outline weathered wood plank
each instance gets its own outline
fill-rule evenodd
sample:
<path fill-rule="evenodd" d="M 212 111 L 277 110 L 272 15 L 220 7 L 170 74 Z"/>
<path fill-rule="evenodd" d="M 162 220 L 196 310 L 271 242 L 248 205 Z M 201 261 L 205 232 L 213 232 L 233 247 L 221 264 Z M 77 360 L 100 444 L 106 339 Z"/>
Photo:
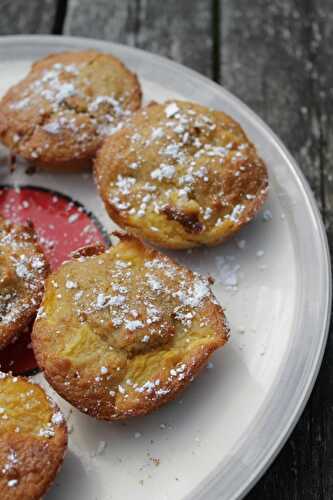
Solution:
<path fill-rule="evenodd" d="M 333 252 L 333 105 L 333 71 L 331 63 L 333 55 L 333 5 L 331 0 L 324 0 L 320 2 L 312 1 L 311 30 L 312 34 L 311 41 L 312 61 L 313 65 L 311 69 L 319 127 L 319 136 L 318 143 L 320 158 L 320 164 L 322 188 L 322 211 L 328 234 L 332 256 Z M 333 324 L 331 324 L 330 334 L 322 368 L 311 401 L 313 413 L 311 423 L 313 431 L 314 452 L 313 452 L 315 468 L 321 480 L 320 498 L 326 499 L 333 498 Z"/>
<path fill-rule="evenodd" d="M 251 2 L 251 8 L 246 0 L 221 0 L 221 31 L 222 35 L 221 66 L 222 83 L 243 100 L 265 120 L 281 138 L 297 158 L 320 203 L 320 180 L 318 146 L 318 118 L 313 101 L 313 91 L 310 74 L 311 58 L 307 41 L 309 34 L 308 17 L 308 2 L 293 0 L 283 0 L 279 2 L 267 2 L 267 0 L 255 0 Z"/>
<path fill-rule="evenodd" d="M 64 35 L 81 36 L 103 39 L 129 45 L 134 45 L 137 28 L 137 2 L 132 0 L 96 0 L 92 2 L 89 0 L 69 0 L 67 8 L 67 14 L 64 27 Z"/>
<path fill-rule="evenodd" d="M 265 0 L 253 0 L 250 7 L 246 0 L 221 0 L 221 67 L 222 83 L 260 114 L 278 134 L 295 156 L 312 186 L 326 223 L 330 225 L 333 199 L 333 168 L 332 164 L 333 152 L 332 121 L 333 103 L 332 99 L 333 71 L 328 66 L 333 54 L 333 31 L 332 26 L 333 6 L 330 0 L 317 3 L 313 0 L 287 0 L 269 3 Z M 333 354 L 333 343 L 330 339 L 320 375 L 309 403 L 291 438 L 269 471 L 249 495 L 247 499 L 294 500 L 325 500 L 333 497 L 333 453 L 332 432 L 333 382 L 332 378 Z M 329 229 L 330 240 L 333 244 L 333 232 Z"/>
<path fill-rule="evenodd" d="M 141 3 L 137 44 L 143 49 L 163 55 L 199 71 L 208 76 L 212 76 L 212 13 L 210 7 L 210 2 L 199 0 L 187 0 L 183 1 L 175 0 L 164 2 L 157 2 L 153 0 L 147 0 Z"/>
<path fill-rule="evenodd" d="M 323 213 L 329 234 L 331 243 L 333 244 L 333 132 L 333 71 L 331 63 L 333 56 L 333 3 L 329 0 L 323 0 L 320 2 L 314 2 L 313 7 L 314 11 L 311 25 L 313 37 L 312 45 L 313 59 L 312 73 L 313 83 L 316 95 L 316 102 L 319 121 L 319 144 L 321 155 L 323 209 Z"/>
<path fill-rule="evenodd" d="M 0 35 L 21 34 L 51 33 L 54 23 L 57 4 L 56 0 L 2 0 L 1 4 L 0 27 Z"/>
<path fill-rule="evenodd" d="M 212 77 L 212 58 L 211 54 L 212 46 L 212 13 L 210 7 L 211 2 L 203 2 L 199 0 L 169 0 L 165 2 L 157 2 L 153 0 L 137 1 L 125 0 L 120 2 L 116 0 L 98 0 L 94 2 L 87 0 L 70 0 L 68 6 L 68 13 L 65 25 L 65 34 L 95 37 L 136 46 L 171 58 L 195 69 L 207 75 Z"/>

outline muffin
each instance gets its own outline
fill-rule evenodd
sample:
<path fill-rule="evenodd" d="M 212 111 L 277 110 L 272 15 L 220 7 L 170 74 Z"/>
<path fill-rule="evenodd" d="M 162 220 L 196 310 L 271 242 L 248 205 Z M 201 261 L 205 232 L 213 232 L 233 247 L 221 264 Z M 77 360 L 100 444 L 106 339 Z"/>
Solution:
<path fill-rule="evenodd" d="M 0 350 L 17 338 L 30 325 L 36 314 L 42 299 L 45 278 L 50 270 L 45 256 L 37 241 L 37 237 L 32 224 L 17 225 L 0 218 L 0 345 Z"/>
<path fill-rule="evenodd" d="M 238 123 L 222 112 L 212 110 L 195 103 L 180 101 L 169 101 L 163 104 L 154 103 L 136 113 L 128 119 L 124 127 L 107 139 L 98 153 L 95 164 L 95 172 L 98 187 L 109 215 L 115 222 L 132 233 L 162 247 L 177 249 L 191 248 L 200 245 L 216 245 L 234 234 L 246 223 L 252 219 L 264 203 L 268 186 L 268 176 L 264 162 L 259 158 L 255 147 L 248 139 Z"/>
<path fill-rule="evenodd" d="M 127 115 L 141 106 L 141 90 L 137 77 L 132 73 L 114 56 L 92 50 L 80 52 L 68 52 L 52 54 L 34 63 L 28 75 L 22 81 L 10 88 L 0 103 L 0 140 L 14 153 L 37 165 L 49 168 L 74 169 L 89 165 L 103 139 L 114 132 Z"/>
<path fill-rule="evenodd" d="M 2 500 L 37 500 L 41 498 L 52 482 L 63 460 L 67 444 L 67 431 L 64 419 L 58 408 L 49 400 L 41 387 L 24 378 L 11 376 L 0 372 L 0 496 Z"/>
<path fill-rule="evenodd" d="M 33 329 L 32 340 L 35 356 L 48 381 L 60 395 L 83 412 L 99 419 L 114 420 L 147 414 L 174 398 L 193 380 L 213 352 L 228 340 L 228 329 L 223 311 L 210 290 L 208 281 L 155 250 L 146 246 L 133 236 L 120 235 L 121 242 L 102 253 L 97 248 L 97 255 L 93 255 L 91 246 L 87 253 L 65 263 L 47 278 L 44 300 Z"/>

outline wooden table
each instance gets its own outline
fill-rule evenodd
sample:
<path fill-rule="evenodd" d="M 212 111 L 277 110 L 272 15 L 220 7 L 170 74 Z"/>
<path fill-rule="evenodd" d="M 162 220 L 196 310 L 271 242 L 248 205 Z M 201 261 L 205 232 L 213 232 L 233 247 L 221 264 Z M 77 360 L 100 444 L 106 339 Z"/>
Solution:
<path fill-rule="evenodd" d="M 0 34 L 35 33 L 51 33 L 100 38 L 135 46 L 172 58 L 221 83 L 239 97 L 260 115 L 281 138 L 298 161 L 314 192 L 326 225 L 330 241 L 333 242 L 333 0 L 60 0 L 0 0 Z M 272 466 L 248 496 L 248 500 L 333 500 L 333 340 L 331 335 L 317 383 L 305 411 L 291 437 Z"/>

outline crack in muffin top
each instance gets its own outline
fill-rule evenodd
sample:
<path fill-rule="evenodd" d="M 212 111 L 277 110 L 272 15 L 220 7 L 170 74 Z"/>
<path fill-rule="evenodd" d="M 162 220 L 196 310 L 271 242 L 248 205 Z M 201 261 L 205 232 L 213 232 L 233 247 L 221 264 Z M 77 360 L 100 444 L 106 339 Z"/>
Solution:
<path fill-rule="evenodd" d="M 49 381 L 60 394 L 82 410 L 100 418 L 111 419 L 147 413 L 174 396 L 197 372 L 213 351 L 224 344 L 229 334 L 222 308 L 217 303 L 210 290 L 208 280 L 177 264 L 168 257 L 145 246 L 133 237 L 123 236 L 123 241 L 99 256 L 81 257 L 65 264 L 48 278 L 44 301 L 34 326 L 33 343 L 38 362 L 42 366 Z"/>
<path fill-rule="evenodd" d="M 254 147 L 238 124 L 224 113 L 185 101 L 169 101 L 163 104 L 153 104 L 139 111 L 126 121 L 124 128 L 108 139 L 99 151 L 95 165 L 96 176 L 100 191 L 110 215 L 117 223 L 131 231 L 163 246 L 175 248 L 184 248 L 202 244 L 215 244 L 252 218 L 265 199 L 268 183 L 266 167 L 258 156 Z"/>

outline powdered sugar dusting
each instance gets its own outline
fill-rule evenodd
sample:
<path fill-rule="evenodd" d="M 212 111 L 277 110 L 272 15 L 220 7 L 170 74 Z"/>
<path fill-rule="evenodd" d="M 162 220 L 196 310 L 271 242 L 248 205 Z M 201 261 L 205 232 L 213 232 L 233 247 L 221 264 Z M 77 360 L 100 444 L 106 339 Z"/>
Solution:
<path fill-rule="evenodd" d="M 0 314 L 0 319 L 3 329 L 22 318 L 31 311 L 37 310 L 42 297 L 44 280 L 46 274 L 47 264 L 43 254 L 37 247 L 35 236 L 31 228 L 12 225 L 4 221 L 0 225 L 0 247 L 2 258 L 0 269 L 1 273 Z"/>
<path fill-rule="evenodd" d="M 189 103 L 177 101 L 164 104 L 158 119 L 149 121 L 149 109 L 142 113 L 148 119 L 140 123 L 140 130 L 130 121 L 126 123 L 126 138 L 130 146 L 115 153 L 117 162 L 118 178 L 109 183 L 108 202 L 131 219 L 135 226 L 141 224 L 136 218 L 141 220 L 146 217 L 155 221 L 150 231 L 163 235 L 167 219 L 173 223 L 181 224 L 184 231 L 193 235 L 200 235 L 214 230 L 217 236 L 224 225 L 237 224 L 248 220 L 245 216 L 246 207 L 256 199 L 265 180 L 257 173 L 258 167 L 253 160 L 254 152 L 253 147 L 244 137 L 235 133 L 235 139 L 230 141 L 229 124 L 224 123 L 222 118 L 217 118 L 211 109 L 194 110 Z M 258 180 L 249 184 L 248 179 L 252 176 Z M 238 195 L 231 197 L 234 186 Z M 230 201 L 237 198 L 238 202 Z M 127 161 L 127 154 L 131 161 Z"/>
<path fill-rule="evenodd" d="M 215 307 L 216 301 L 211 292 L 208 280 L 176 264 L 165 255 L 146 249 L 135 240 L 128 243 L 128 251 L 125 242 L 108 250 L 104 254 L 74 261 L 64 266 L 56 280 L 57 286 L 61 292 L 56 294 L 55 310 L 62 310 L 63 301 L 70 305 L 75 321 L 78 325 L 87 325 L 87 331 L 93 331 L 93 340 L 99 361 L 92 375 L 90 382 L 97 392 L 105 389 L 116 409 L 119 400 L 138 397 L 158 399 L 167 397 L 174 385 L 190 378 L 192 358 L 190 357 L 193 331 L 199 345 L 200 335 L 213 339 L 215 335 L 210 316 L 206 314 L 206 307 Z M 135 360 L 147 356 L 152 356 L 151 368 L 145 377 L 141 369 L 131 371 L 131 365 L 135 366 Z M 179 356 L 168 358 L 167 353 L 175 349 L 180 342 Z M 89 286 L 83 286 L 82 277 L 89 277 Z M 38 317 L 38 322 L 48 321 L 49 315 Z M 83 375 L 78 365 L 76 379 Z M 59 324 L 59 332 L 63 337 L 63 326 Z M 160 362 L 154 361 L 159 352 L 161 355 Z M 101 337 L 101 352 L 99 346 L 98 337 Z M 89 270 L 93 262 L 95 272 Z M 83 351 L 90 342 L 82 345 Z M 124 355 L 129 363 L 124 365 Z M 69 379 L 67 384 L 72 384 L 73 380 Z"/>

